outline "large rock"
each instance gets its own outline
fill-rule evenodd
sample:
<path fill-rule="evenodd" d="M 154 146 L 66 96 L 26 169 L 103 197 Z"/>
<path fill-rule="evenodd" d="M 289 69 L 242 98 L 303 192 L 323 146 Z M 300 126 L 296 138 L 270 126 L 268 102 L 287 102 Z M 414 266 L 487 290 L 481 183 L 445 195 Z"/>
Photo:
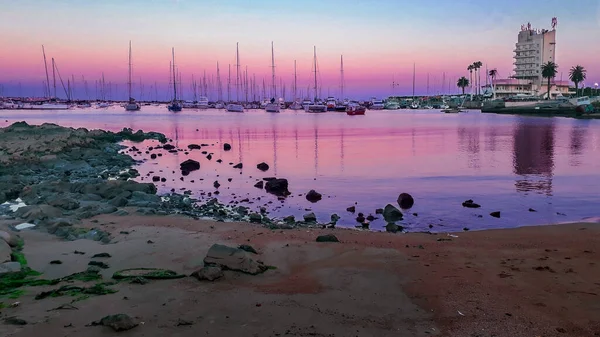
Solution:
<path fill-rule="evenodd" d="M 220 278 L 224 275 L 222 270 L 221 267 L 217 266 L 206 266 L 191 274 L 191 276 L 197 278 L 198 280 L 205 281 L 203 280 L 209 281 L 213 281 Z"/>
<path fill-rule="evenodd" d="M 311 190 L 307 193 L 306 198 L 309 202 L 315 203 L 321 200 L 322 199 L 322 195 L 314 190 Z"/>
<path fill-rule="evenodd" d="M 192 150 L 193 149 L 201 149 L 201 146 L 197 144 L 190 144 L 189 146 L 188 144 L 188 149 Z"/>
<path fill-rule="evenodd" d="M 21 271 L 21 266 L 19 262 L 7 262 L 3 263 L 0 263 L 0 275 L 12 273 L 17 273 Z"/>
<path fill-rule="evenodd" d="M 481 206 L 473 201 L 474 200 L 469 199 L 462 203 L 462 206 L 468 208 L 480 208 Z"/>
<path fill-rule="evenodd" d="M 387 223 L 391 223 L 402 220 L 403 219 L 403 215 L 400 210 L 397 209 L 397 208 L 390 204 L 386 205 L 383 211 L 383 216 L 385 220 Z"/>
<path fill-rule="evenodd" d="M 257 169 L 258 169 L 264 172 L 268 170 L 269 170 L 269 165 L 264 162 L 260 162 L 262 163 L 257 164 Z"/>
<path fill-rule="evenodd" d="M 231 150 L 231 145 L 227 143 L 224 143 L 223 147 L 224 151 L 228 151 Z"/>
<path fill-rule="evenodd" d="M 19 240 L 17 236 L 5 231 L 0 231 L 0 239 L 6 242 L 9 246 L 14 247 L 18 246 L 19 244 Z"/>
<path fill-rule="evenodd" d="M 72 198 L 68 197 L 64 197 L 58 196 L 47 201 L 48 204 L 52 206 L 60 208 L 66 210 L 72 210 L 76 209 L 80 207 L 80 203 L 76 200 Z"/>
<path fill-rule="evenodd" d="M 317 220 L 316 216 L 313 212 L 306 214 L 303 217 L 305 222 L 316 222 Z"/>
<path fill-rule="evenodd" d="M 199 170 L 200 168 L 200 163 L 197 161 L 190 159 L 188 159 L 180 164 L 180 167 L 181 171 L 191 172 L 192 171 Z"/>
<path fill-rule="evenodd" d="M 334 235 L 332 234 L 328 234 L 324 235 L 321 235 L 316 238 L 316 242 L 340 242 L 338 238 Z"/>
<path fill-rule="evenodd" d="M 264 185 L 264 182 L 262 181 L 257 182 L 254 186 L 254 187 L 261 189 L 263 189 Z"/>
<path fill-rule="evenodd" d="M 14 214 L 17 217 L 25 220 L 29 222 L 37 220 L 42 220 L 56 218 L 62 216 L 62 210 L 58 208 L 48 205 L 42 204 L 40 205 L 32 205 L 23 207 L 18 209 Z"/>
<path fill-rule="evenodd" d="M 111 327 L 113 330 L 118 332 L 130 330 L 138 326 L 139 322 L 136 320 L 125 314 L 118 314 L 104 317 L 98 322 L 91 323 L 94 325 L 101 325 Z"/>
<path fill-rule="evenodd" d="M 7 244 L 4 240 L 0 240 L 0 263 L 9 262 L 11 261 L 11 256 L 12 250 L 8 243 Z"/>
<path fill-rule="evenodd" d="M 277 196 L 287 196 L 291 194 L 288 189 L 288 183 L 287 179 L 283 179 L 279 178 L 278 179 L 274 179 L 266 182 L 265 186 L 265 190 L 269 193 L 273 194 Z"/>
<path fill-rule="evenodd" d="M 264 264 L 253 259 L 252 258 L 249 253 L 241 249 L 218 244 L 214 244 L 209 250 L 203 262 L 208 266 L 219 266 L 224 269 L 229 270 L 238 271 L 254 275 L 262 273 L 268 269 Z"/>
<path fill-rule="evenodd" d="M 399 205 L 402 209 L 410 209 L 414 204 L 414 200 L 412 196 L 410 194 L 406 193 L 401 193 L 398 198 L 397 201 Z"/>

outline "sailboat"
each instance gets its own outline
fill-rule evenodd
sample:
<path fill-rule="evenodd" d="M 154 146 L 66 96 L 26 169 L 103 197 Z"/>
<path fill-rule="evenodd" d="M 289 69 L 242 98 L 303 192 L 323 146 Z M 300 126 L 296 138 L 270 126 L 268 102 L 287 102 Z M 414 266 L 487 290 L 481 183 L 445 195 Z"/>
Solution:
<path fill-rule="evenodd" d="M 344 91 L 345 87 L 344 76 L 344 72 L 343 55 L 341 55 L 340 60 L 340 82 L 341 98 L 338 102 L 337 100 L 334 110 L 338 112 L 345 112 L 347 104 L 344 100 Z"/>
<path fill-rule="evenodd" d="M 137 111 L 141 109 L 141 107 L 135 100 L 132 96 L 132 59 L 131 40 L 129 43 L 129 61 L 128 82 L 128 94 L 129 100 L 127 104 L 125 106 L 125 110 L 128 111 Z"/>
<path fill-rule="evenodd" d="M 320 113 L 327 112 L 327 106 L 323 104 L 318 101 L 318 96 L 317 73 L 317 66 L 316 45 L 314 48 L 314 101 L 304 107 L 306 112 L 315 113 Z"/>
<path fill-rule="evenodd" d="M 417 65 L 413 64 L 413 86 L 412 88 L 413 92 L 412 98 L 412 102 L 410 106 L 410 109 L 419 109 L 420 106 L 419 105 L 415 98 L 415 72 L 416 66 Z"/>
<path fill-rule="evenodd" d="M 300 102 L 298 101 L 297 94 L 297 77 L 296 60 L 294 60 L 294 101 L 290 106 L 289 108 L 292 110 L 303 110 L 304 108 Z"/>
<path fill-rule="evenodd" d="M 271 101 L 265 105 L 265 110 L 266 112 L 275 113 L 279 113 L 280 111 L 280 106 L 278 102 L 276 100 L 276 94 L 275 75 L 275 71 L 274 52 L 273 41 L 271 45 L 272 53 L 272 66 L 271 64 L 272 72 L 271 99 Z"/>
<path fill-rule="evenodd" d="M 180 102 L 177 99 L 177 86 L 175 66 L 174 48 L 172 48 L 172 60 L 173 58 L 172 65 L 173 84 L 174 92 L 173 101 L 168 106 L 168 110 L 174 112 L 179 112 L 182 110 L 182 106 Z"/>
<path fill-rule="evenodd" d="M 226 105 L 226 111 L 231 112 L 244 112 L 244 108 L 243 105 L 239 104 L 239 95 L 240 75 L 239 53 L 239 44 L 236 44 L 236 99 L 238 102 L 234 103 L 230 103 Z"/>

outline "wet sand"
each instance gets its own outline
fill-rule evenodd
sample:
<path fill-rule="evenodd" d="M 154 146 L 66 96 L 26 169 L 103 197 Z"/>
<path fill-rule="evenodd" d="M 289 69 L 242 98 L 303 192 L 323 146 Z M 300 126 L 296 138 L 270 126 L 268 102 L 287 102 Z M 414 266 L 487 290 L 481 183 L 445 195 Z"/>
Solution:
<path fill-rule="evenodd" d="M 84 326 L 107 315 L 122 313 L 138 318 L 145 323 L 122 335 L 168 336 L 484 336 L 600 336 L 600 228 L 598 224 L 586 223 L 475 232 L 456 233 L 457 238 L 443 234 L 401 234 L 315 229 L 275 230 L 244 223 L 226 223 L 172 216 L 157 217 L 101 215 L 85 221 L 83 226 L 100 227 L 115 236 L 111 243 L 105 245 L 88 240 L 66 241 L 35 231 L 22 231 L 28 265 L 50 279 L 85 270 L 92 254 L 108 251 L 113 257 L 103 260 L 111 266 L 102 272 L 106 280 L 117 270 L 138 267 L 154 267 L 165 268 L 189 275 L 199 267 L 210 246 L 215 242 L 230 245 L 249 244 L 258 250 L 262 261 L 278 268 L 256 276 L 226 271 L 225 277 L 212 283 L 189 278 L 153 281 L 144 285 L 121 283 L 114 287 L 119 292 L 73 303 L 79 310 L 49 310 L 70 301 L 69 296 L 36 300 L 32 298 L 47 287 L 29 288 L 17 308 L 2 308 L 2 317 L 16 316 L 30 322 L 25 326 L 0 325 L 0 336 L 102 336 L 115 334 L 110 328 Z M 323 233 L 334 233 L 342 243 L 317 243 L 314 238 Z M 50 265 L 49 260 L 63 260 L 62 265 Z M 72 254 L 74 250 L 85 251 L 85 255 Z"/>

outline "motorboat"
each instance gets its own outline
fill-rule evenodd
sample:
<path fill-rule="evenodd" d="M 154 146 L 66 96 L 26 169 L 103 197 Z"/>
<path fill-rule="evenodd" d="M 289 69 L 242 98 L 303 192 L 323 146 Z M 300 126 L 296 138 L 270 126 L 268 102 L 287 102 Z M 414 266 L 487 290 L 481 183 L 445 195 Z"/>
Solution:
<path fill-rule="evenodd" d="M 130 100 L 125 106 L 125 110 L 128 111 L 137 111 L 141 109 L 141 108 L 140 104 L 139 104 L 132 99 L 130 99 Z"/>
<path fill-rule="evenodd" d="M 305 111 L 311 113 L 323 113 L 328 111 L 328 109 L 326 105 L 317 102 L 317 103 L 312 104 L 312 103 L 306 106 L 305 107 Z"/>
<path fill-rule="evenodd" d="M 272 102 L 273 103 L 270 103 L 266 104 L 265 109 L 266 112 L 275 113 L 279 113 L 280 111 L 280 105 L 281 104 Z"/>
<path fill-rule="evenodd" d="M 294 101 L 289 107 L 289 109 L 294 110 L 302 110 L 304 109 L 303 105 L 299 102 L 298 101 Z"/>
<path fill-rule="evenodd" d="M 220 102 L 217 102 L 215 105 L 215 109 L 224 109 L 225 107 L 224 103 Z"/>
<path fill-rule="evenodd" d="M 197 104 L 197 108 L 202 109 L 208 109 L 209 105 L 209 101 L 207 97 L 202 96 L 198 98 Z"/>
<path fill-rule="evenodd" d="M 418 103 L 417 102 L 413 102 L 412 104 L 411 102 L 410 109 L 419 109 L 420 107 Z"/>
<path fill-rule="evenodd" d="M 226 105 L 226 110 L 229 112 L 244 112 L 244 108 L 241 104 L 231 103 Z"/>
<path fill-rule="evenodd" d="M 337 104 L 337 101 L 332 97 L 328 97 L 326 101 L 327 111 L 335 111 L 335 108 Z"/>
<path fill-rule="evenodd" d="M 357 103 L 353 102 L 352 101 L 346 108 L 346 114 L 351 116 L 360 115 L 365 115 L 366 109 L 365 107 Z"/>
<path fill-rule="evenodd" d="M 172 101 L 167 107 L 169 111 L 174 112 L 178 112 L 182 111 L 183 106 L 180 102 L 176 101 Z"/>
<path fill-rule="evenodd" d="M 385 106 L 383 102 L 384 101 L 378 100 L 373 100 L 371 105 L 369 109 L 372 110 L 383 110 Z"/>
<path fill-rule="evenodd" d="M 446 113 L 458 113 L 464 111 L 457 107 L 453 107 L 455 108 L 450 108 L 442 109 L 441 112 Z"/>
<path fill-rule="evenodd" d="M 103 109 L 101 108 L 106 108 L 110 107 L 110 103 L 106 102 L 98 102 L 96 106 L 96 108 Z"/>

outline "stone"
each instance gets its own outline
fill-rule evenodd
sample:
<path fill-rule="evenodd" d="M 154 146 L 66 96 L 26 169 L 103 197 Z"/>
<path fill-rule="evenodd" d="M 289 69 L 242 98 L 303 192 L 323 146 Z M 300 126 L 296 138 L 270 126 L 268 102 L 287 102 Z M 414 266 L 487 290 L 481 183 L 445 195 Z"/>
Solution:
<path fill-rule="evenodd" d="M 122 197 L 116 197 L 108 201 L 109 204 L 114 206 L 117 207 L 123 207 L 127 205 L 128 204 L 128 200 L 126 198 Z"/>
<path fill-rule="evenodd" d="M 155 154 L 151 154 L 150 158 L 152 159 L 156 159 L 157 157 L 157 155 Z"/>
<path fill-rule="evenodd" d="M 306 214 L 303 217 L 305 222 L 316 222 L 317 220 L 316 216 L 313 212 Z"/>
<path fill-rule="evenodd" d="M 369 221 L 373 221 L 377 219 L 376 217 L 370 214 L 365 218 Z"/>
<path fill-rule="evenodd" d="M 213 265 L 218 266 L 226 270 L 240 271 L 241 272 L 254 275 L 262 273 L 268 269 L 263 263 L 252 259 L 248 252 L 241 249 L 218 244 L 214 244 L 209 250 L 204 260 L 205 265 L 209 266 Z"/>
<path fill-rule="evenodd" d="M 209 160 L 212 160 L 212 156 L 213 155 L 209 154 L 205 157 Z"/>
<path fill-rule="evenodd" d="M 294 224 L 296 221 L 294 216 L 290 215 L 291 216 L 288 216 L 284 218 L 283 219 L 284 222 L 288 224 Z"/>
<path fill-rule="evenodd" d="M 365 223 L 365 219 L 366 220 L 363 214 L 361 213 L 360 212 L 356 218 L 356 220 L 357 222 L 362 224 Z"/>
<path fill-rule="evenodd" d="M 108 253 L 100 253 L 93 255 L 92 258 L 109 258 L 112 256 Z"/>
<path fill-rule="evenodd" d="M 243 164 L 241 163 L 239 163 L 235 165 L 234 164 L 233 168 L 240 169 L 244 168 L 243 167 Z"/>
<path fill-rule="evenodd" d="M 257 164 L 257 169 L 258 169 L 264 172 L 268 170 L 269 170 L 269 165 L 264 162 L 260 162 L 262 163 Z"/>
<path fill-rule="evenodd" d="M 291 194 L 288 189 L 288 183 L 287 179 L 276 179 L 268 181 L 265 185 L 265 190 L 269 193 L 273 194 L 277 196 L 283 196 L 283 197 L 287 196 Z"/>
<path fill-rule="evenodd" d="M 492 212 L 491 211 L 490 216 L 497 218 L 500 218 L 500 211 L 494 211 L 496 212 Z"/>
<path fill-rule="evenodd" d="M 8 318 L 4 318 L 4 323 L 10 325 L 19 325 L 21 326 L 29 324 L 24 320 L 16 317 L 6 317 Z"/>
<path fill-rule="evenodd" d="M 227 143 L 224 143 L 223 147 L 224 151 L 230 151 L 231 149 L 231 145 Z"/>
<path fill-rule="evenodd" d="M 52 206 L 60 208 L 66 210 L 72 210 L 76 209 L 80 207 L 80 203 L 78 201 L 71 198 L 65 197 L 61 197 L 59 196 L 48 201 L 48 204 Z"/>
<path fill-rule="evenodd" d="M 114 331 L 118 332 L 130 330 L 138 326 L 139 322 L 136 320 L 125 314 L 118 314 L 114 315 L 110 315 L 103 318 L 98 322 L 94 322 L 90 325 L 101 325 L 111 327 Z"/>
<path fill-rule="evenodd" d="M 402 220 L 403 218 L 403 214 L 397 208 L 390 204 L 389 204 L 387 205 L 386 205 L 383 212 L 383 216 L 386 222 L 391 223 Z"/>
<path fill-rule="evenodd" d="M 321 200 L 322 199 L 322 195 L 314 190 L 310 190 L 306 195 L 306 199 L 310 202 L 315 203 Z"/>
<path fill-rule="evenodd" d="M 12 273 L 17 273 L 21 271 L 21 264 L 18 262 L 3 262 L 5 263 L 0 263 L 0 275 Z"/>
<path fill-rule="evenodd" d="M 255 184 L 254 183 L 254 187 L 261 189 L 263 189 L 264 185 L 264 183 L 262 180 L 260 181 Z"/>
<path fill-rule="evenodd" d="M 379 208 L 377 209 L 376 209 L 375 213 L 378 214 L 383 214 L 384 209 L 383 208 Z"/>
<path fill-rule="evenodd" d="M 346 211 L 353 213 L 356 211 L 356 207 L 355 206 L 351 206 L 347 208 Z"/>
<path fill-rule="evenodd" d="M 189 275 L 193 277 L 194 277 L 201 281 L 213 281 L 218 279 L 224 276 L 224 274 L 221 267 L 217 266 L 206 266 Z"/>
<path fill-rule="evenodd" d="M 462 206 L 468 208 L 478 208 L 482 207 L 480 205 L 475 203 L 473 200 L 469 199 L 462 203 Z"/>
<path fill-rule="evenodd" d="M 387 232 L 395 233 L 403 230 L 403 227 L 394 223 L 389 223 L 385 226 Z"/>
<path fill-rule="evenodd" d="M 158 182 L 162 179 L 158 176 L 153 176 L 152 179 L 153 182 Z"/>
<path fill-rule="evenodd" d="M 188 149 L 192 150 L 195 149 L 201 149 L 201 146 L 197 144 L 189 144 L 188 147 Z"/>
<path fill-rule="evenodd" d="M 17 236 L 5 231 L 0 231 L 0 239 L 1 239 L 7 243 L 10 247 L 17 247 L 19 244 L 19 239 Z"/>
<path fill-rule="evenodd" d="M 87 264 L 90 266 L 95 266 L 104 269 L 108 269 L 109 267 L 109 265 L 103 262 L 99 261 L 91 261 Z"/>
<path fill-rule="evenodd" d="M 261 223 L 262 221 L 262 215 L 261 215 L 257 213 L 251 213 L 249 217 L 249 221 L 253 223 Z"/>
<path fill-rule="evenodd" d="M 332 214 L 330 218 L 332 223 L 338 223 L 336 222 L 340 220 L 340 216 L 336 214 Z"/>
<path fill-rule="evenodd" d="M 168 151 L 175 149 L 175 146 L 174 146 L 170 144 L 165 144 L 164 146 L 163 144 L 163 149 L 167 150 Z"/>
<path fill-rule="evenodd" d="M 190 159 L 188 159 L 180 164 L 180 170 L 182 171 L 189 172 L 187 173 L 200 169 L 200 163 L 197 161 Z"/>
<path fill-rule="evenodd" d="M 332 234 L 328 234 L 324 235 L 321 235 L 316 238 L 316 242 L 340 242 L 338 238 L 334 235 Z"/>
<path fill-rule="evenodd" d="M 18 218 L 24 219 L 28 222 L 31 222 L 35 220 L 43 220 L 57 218 L 62 215 L 62 211 L 58 208 L 48 205 L 40 204 L 42 205 L 32 205 L 19 208 L 14 214 Z"/>
<path fill-rule="evenodd" d="M 10 262 L 11 260 L 11 256 L 12 250 L 9 244 L 3 240 L 0 240 L 0 263 L 6 262 Z"/>
<path fill-rule="evenodd" d="M 397 201 L 397 202 L 402 209 L 410 209 L 414 204 L 414 200 L 412 196 L 410 194 L 406 193 L 401 193 L 398 198 Z"/>
<path fill-rule="evenodd" d="M 250 253 L 257 254 L 259 253 L 251 246 L 246 244 L 241 244 L 243 245 L 239 245 L 238 248 Z"/>
<path fill-rule="evenodd" d="M 538 211 L 532 208 L 529 208 L 529 212 L 536 212 Z"/>
<path fill-rule="evenodd" d="M 218 189 L 221 185 L 220 184 L 218 181 L 215 181 L 213 184 L 214 188 Z"/>

